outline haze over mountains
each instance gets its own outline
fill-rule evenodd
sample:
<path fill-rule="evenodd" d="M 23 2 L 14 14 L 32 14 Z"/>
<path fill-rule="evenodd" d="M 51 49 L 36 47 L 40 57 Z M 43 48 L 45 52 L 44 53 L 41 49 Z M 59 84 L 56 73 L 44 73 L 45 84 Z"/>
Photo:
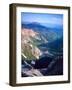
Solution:
<path fill-rule="evenodd" d="M 56 34 L 58 38 L 59 37 L 62 35 L 63 31 L 63 30 L 62 26 L 58 26 L 54 27 L 54 28 L 50 26 L 51 27 L 47 27 L 42 24 L 38 23 L 39 22 L 34 22 L 30 23 L 26 22 L 27 23 L 22 23 L 22 28 L 32 29 L 37 32 L 43 33 L 47 34 L 45 33 L 49 34 L 47 33 L 51 34 L 54 33 L 52 34 L 56 36 Z"/>

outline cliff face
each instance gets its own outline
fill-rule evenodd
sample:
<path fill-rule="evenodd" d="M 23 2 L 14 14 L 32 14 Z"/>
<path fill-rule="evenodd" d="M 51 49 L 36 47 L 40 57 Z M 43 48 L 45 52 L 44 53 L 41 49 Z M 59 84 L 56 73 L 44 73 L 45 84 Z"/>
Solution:
<path fill-rule="evenodd" d="M 39 56 L 43 55 L 42 54 L 42 53 L 39 48 L 35 45 L 33 39 L 32 41 L 33 37 L 35 40 L 37 36 L 37 40 L 38 39 L 37 35 L 39 34 L 31 29 L 25 29 L 25 28 L 21 30 L 21 43 L 22 55 L 26 56 L 28 60 L 31 59 L 39 59 Z"/>

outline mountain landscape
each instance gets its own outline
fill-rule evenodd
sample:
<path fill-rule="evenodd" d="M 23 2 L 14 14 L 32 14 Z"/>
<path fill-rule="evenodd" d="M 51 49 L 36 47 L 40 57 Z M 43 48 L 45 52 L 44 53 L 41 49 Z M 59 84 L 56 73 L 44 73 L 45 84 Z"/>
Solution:
<path fill-rule="evenodd" d="M 41 76 L 56 75 L 62 75 L 63 73 L 63 29 L 60 27 L 55 28 L 47 27 L 42 24 L 35 22 L 29 23 L 25 22 L 27 23 L 22 23 L 21 30 L 21 56 L 22 64 L 21 71 L 22 71 L 21 73 L 22 77 L 35 76 Z"/>

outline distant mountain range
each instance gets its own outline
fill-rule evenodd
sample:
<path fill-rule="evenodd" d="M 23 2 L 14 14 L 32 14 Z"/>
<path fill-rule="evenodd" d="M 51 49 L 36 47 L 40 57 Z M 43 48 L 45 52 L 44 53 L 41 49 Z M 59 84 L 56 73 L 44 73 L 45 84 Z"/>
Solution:
<path fill-rule="evenodd" d="M 22 28 L 33 29 L 33 30 L 42 34 L 44 35 L 42 36 L 46 36 L 44 37 L 51 41 L 52 40 L 57 39 L 55 38 L 60 38 L 62 35 L 63 31 L 62 27 L 53 28 L 49 27 L 43 26 L 44 25 L 37 22 L 28 23 L 26 22 L 27 23 L 22 23 Z"/>

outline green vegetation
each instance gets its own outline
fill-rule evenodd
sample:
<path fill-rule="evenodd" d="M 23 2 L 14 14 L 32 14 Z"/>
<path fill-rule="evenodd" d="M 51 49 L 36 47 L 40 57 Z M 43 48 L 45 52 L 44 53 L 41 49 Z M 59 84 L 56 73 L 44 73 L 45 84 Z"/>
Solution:
<path fill-rule="evenodd" d="M 44 41 L 41 37 L 42 36 L 38 36 L 38 38 L 42 39 L 41 40 L 34 38 L 31 37 L 32 42 L 31 43 L 35 46 L 37 46 L 45 42 Z"/>
<path fill-rule="evenodd" d="M 27 60 L 32 60 L 36 59 L 36 57 L 32 55 L 31 49 L 29 48 L 24 48 L 23 51 L 24 54 L 27 58 Z"/>

